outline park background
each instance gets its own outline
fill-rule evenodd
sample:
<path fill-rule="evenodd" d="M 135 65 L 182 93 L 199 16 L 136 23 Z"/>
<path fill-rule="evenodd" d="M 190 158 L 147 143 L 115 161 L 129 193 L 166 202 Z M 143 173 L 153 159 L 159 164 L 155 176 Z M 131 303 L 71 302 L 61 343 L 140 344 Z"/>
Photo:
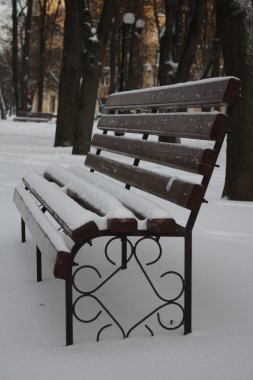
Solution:
<path fill-rule="evenodd" d="M 253 81 L 253 5 L 251 0 L 98 0 L 0 0 L 0 205 L 1 209 L 0 230 L 0 301 L 1 305 L 0 326 L 0 379 L 6 380 L 75 378 L 80 379 L 176 379 L 234 379 L 251 380 L 253 375 L 252 318 L 252 300 L 253 286 L 252 267 L 253 229 L 252 225 L 253 197 L 253 110 L 252 103 Z M 171 334 L 163 333 L 151 338 L 142 330 L 134 337 L 123 340 L 115 333 L 106 335 L 99 344 L 94 342 L 93 329 L 86 335 L 83 326 L 76 325 L 75 346 L 64 348 L 64 283 L 54 279 L 44 265 L 44 281 L 38 285 L 35 281 L 35 247 L 30 235 L 26 244 L 20 244 L 20 219 L 12 200 L 14 188 L 25 173 L 32 169 L 41 171 L 50 163 L 83 165 L 85 154 L 89 151 L 90 141 L 108 93 L 139 88 L 164 85 L 223 75 L 237 76 L 242 82 L 241 96 L 233 112 L 231 131 L 219 157 L 220 169 L 216 168 L 207 196 L 209 203 L 202 206 L 198 221 L 194 229 L 193 278 L 193 333 L 184 337 L 180 331 Z M 50 112 L 54 118 L 46 123 L 24 123 L 14 120 L 20 112 Z M 131 312 L 147 299 L 140 283 L 140 298 L 134 297 L 130 308 L 118 309 L 123 319 L 133 318 Z M 136 271 L 134 266 L 116 286 L 130 300 L 134 290 L 128 285 Z M 178 265 L 181 255 L 178 243 L 170 242 L 171 251 L 164 259 L 169 266 Z M 118 293 L 112 301 L 112 306 L 118 307 Z"/>

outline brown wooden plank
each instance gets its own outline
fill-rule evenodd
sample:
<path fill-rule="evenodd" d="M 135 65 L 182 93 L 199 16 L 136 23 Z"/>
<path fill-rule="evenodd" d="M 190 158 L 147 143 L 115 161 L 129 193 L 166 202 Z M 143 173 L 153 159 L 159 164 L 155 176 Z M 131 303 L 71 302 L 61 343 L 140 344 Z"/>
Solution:
<path fill-rule="evenodd" d="M 105 109 L 127 109 L 151 107 L 168 107 L 172 108 L 177 107 L 190 107 L 207 105 L 212 106 L 226 104 L 232 105 L 237 100 L 240 88 L 240 80 L 233 77 L 226 77 L 222 78 L 213 78 L 189 82 L 166 86 L 156 87 L 149 89 L 144 89 L 126 92 L 122 92 L 110 95 L 105 105 Z"/>
<path fill-rule="evenodd" d="M 129 191 L 124 188 L 124 187 L 117 184 L 113 181 L 104 178 L 98 174 L 88 172 L 80 167 L 75 167 L 71 166 L 69 169 L 82 178 L 89 181 L 99 187 L 107 191 L 119 199 L 122 204 L 136 215 L 137 218 L 141 221 L 145 219 L 147 220 L 147 227 L 148 231 L 152 233 L 156 233 L 159 231 L 165 233 L 165 231 L 169 232 L 176 231 L 176 223 L 172 216 L 167 212 L 160 206 L 152 200 L 135 193 L 136 192 L 131 191 L 131 197 L 129 197 Z M 156 215 L 156 217 L 152 216 L 150 215 Z M 141 229 L 143 227 L 138 227 Z"/>
<path fill-rule="evenodd" d="M 138 230 L 137 225 L 137 220 L 133 218 L 108 218 L 108 230 L 114 233 L 133 233 Z M 71 198 L 75 200 L 75 201 L 86 209 L 92 212 L 96 213 L 101 216 L 103 216 L 99 210 L 95 206 L 90 204 L 84 197 L 81 197 L 77 194 L 71 196 Z"/>
<path fill-rule="evenodd" d="M 91 168 L 118 180 L 136 187 L 157 196 L 168 200 L 186 208 L 193 210 L 199 207 L 203 199 L 205 189 L 202 185 L 196 184 L 181 180 L 177 178 L 162 175 L 143 169 L 125 164 L 100 156 L 92 154 L 88 154 L 86 158 L 85 164 Z"/>
<path fill-rule="evenodd" d="M 177 225 L 174 219 L 170 218 L 172 219 L 149 219 L 147 222 L 147 228 L 149 232 L 156 234 L 163 234 L 175 232 L 177 228 Z"/>
<path fill-rule="evenodd" d="M 97 224 L 93 220 L 74 228 L 70 226 L 62 216 L 57 213 L 53 206 L 54 200 L 53 198 L 48 199 L 44 199 L 37 189 L 32 186 L 27 179 L 27 177 L 23 178 L 23 182 L 25 186 L 34 196 L 41 204 L 53 217 L 71 239 L 76 242 L 80 242 L 84 240 L 89 236 L 91 238 L 99 235 L 99 230 Z M 62 202 L 66 202 L 66 201 L 70 204 L 72 201 L 73 205 L 79 206 L 66 195 L 59 190 L 57 196 L 62 198 Z M 47 181 L 44 178 L 43 186 L 48 187 Z M 55 191 L 51 184 L 49 187 Z M 95 219 L 98 216 L 94 214 Z M 32 173 L 36 176 L 39 174 Z M 85 210 L 82 211 L 85 212 Z M 79 214 L 80 217 L 80 211 Z"/>
<path fill-rule="evenodd" d="M 87 188 L 88 183 L 84 180 L 76 186 L 75 183 L 75 175 L 69 171 L 59 166 L 53 170 L 49 167 L 45 169 L 44 175 L 47 180 L 54 182 L 60 186 L 64 186 L 67 191 L 68 196 L 72 199 L 77 203 L 86 209 L 100 216 L 107 216 L 108 220 L 108 229 L 112 232 L 117 232 L 132 233 L 137 231 L 137 220 L 134 218 L 128 217 L 120 218 L 110 217 L 106 214 L 106 210 L 102 212 L 100 207 L 97 207 L 99 203 L 98 200 L 99 195 L 95 196 L 96 202 L 91 201 L 90 194 L 88 197 L 85 192 Z M 124 212 L 125 206 L 121 203 L 117 213 L 119 216 L 120 208 L 121 208 L 123 214 Z M 107 208 L 112 207 L 109 202 Z M 77 186 L 80 191 L 76 190 Z M 72 185 L 74 182 L 74 188 Z M 94 195 L 96 190 L 94 189 Z M 105 200 L 103 202 L 105 205 Z"/>
<path fill-rule="evenodd" d="M 217 153 L 213 150 L 196 148 L 179 144 L 162 143 L 150 141 L 130 139 L 125 137 L 116 137 L 112 136 L 95 134 L 92 140 L 92 146 L 100 149 L 117 153 L 124 154 L 124 155 L 164 165 L 183 170 L 204 175 L 209 175 L 215 164 L 217 157 Z"/>
<path fill-rule="evenodd" d="M 223 140 L 229 124 L 229 118 L 227 115 L 219 113 L 198 113 L 185 113 L 169 113 L 147 114 L 117 115 L 103 115 L 100 119 L 98 126 L 99 129 L 106 129 L 119 132 L 140 133 L 144 133 L 162 136 L 172 136 L 182 138 L 186 138 L 221 141 Z"/>
<path fill-rule="evenodd" d="M 108 230 L 114 233 L 133 233 L 138 230 L 137 221 L 136 219 L 124 218 L 126 219 L 112 218 L 108 220 Z M 172 232 L 176 230 L 176 221 L 172 218 L 163 218 L 159 219 L 147 219 L 147 230 L 151 233 L 159 233 Z M 45 178 L 56 183 L 60 186 L 67 186 L 67 183 L 73 178 L 68 177 L 69 171 L 61 167 L 57 167 L 52 171 L 49 166 L 44 172 Z M 71 195 L 71 192 L 68 192 L 71 197 L 78 203 L 83 206 L 87 209 L 96 213 L 99 214 L 99 210 L 89 204 L 85 201 L 84 197 L 79 197 L 76 193 Z M 124 206 L 135 214 L 138 219 L 144 219 L 147 217 L 139 214 L 135 209 L 130 207 L 122 202 Z M 57 172 L 60 168 L 60 175 L 57 176 Z M 65 176 L 63 177 L 62 173 L 65 173 Z"/>

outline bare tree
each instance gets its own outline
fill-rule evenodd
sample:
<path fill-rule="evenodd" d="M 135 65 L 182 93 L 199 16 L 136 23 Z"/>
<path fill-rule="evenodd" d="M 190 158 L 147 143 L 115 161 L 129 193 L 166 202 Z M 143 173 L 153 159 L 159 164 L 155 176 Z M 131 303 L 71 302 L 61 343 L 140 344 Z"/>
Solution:
<path fill-rule="evenodd" d="M 28 90 L 29 68 L 29 60 L 30 42 L 31 28 L 32 12 L 33 4 L 33 0 L 27 0 L 27 12 L 25 16 L 25 20 L 24 43 L 22 47 L 22 68 L 21 89 L 21 109 L 25 111 L 27 110 L 27 102 Z"/>
<path fill-rule="evenodd" d="M 113 21 L 112 26 L 110 41 L 110 81 L 109 94 L 114 93 L 118 88 L 117 84 L 118 82 L 118 72 L 117 68 L 119 67 L 119 45 L 114 42 L 119 40 L 119 31 L 120 29 L 118 23 L 119 25 L 119 12 L 116 17 L 115 17 Z"/>
<path fill-rule="evenodd" d="M 39 45 L 39 51 L 38 72 L 38 112 L 42 112 L 43 106 L 44 81 L 45 73 L 45 64 L 46 42 L 46 26 L 47 6 L 48 0 L 43 0 L 39 2 L 40 8 L 40 24 Z"/>
<path fill-rule="evenodd" d="M 19 110 L 20 106 L 19 82 L 18 75 L 18 69 L 19 71 L 18 64 L 18 27 L 17 6 L 17 0 L 12 0 L 12 64 L 13 78 L 14 94 L 15 98 L 16 110 Z"/>
<path fill-rule="evenodd" d="M 143 0 L 139 0 L 138 2 L 134 1 L 130 1 L 129 8 L 134 14 L 136 18 L 136 21 L 129 39 L 130 40 L 129 53 L 129 58 L 126 67 L 128 67 L 128 71 L 126 80 L 125 89 L 128 90 L 142 88 L 143 84 L 143 68 L 142 45 L 142 41 L 141 36 L 144 25 L 143 15 L 143 7 L 144 5 Z"/>
<path fill-rule="evenodd" d="M 1 119 L 6 119 L 6 108 L 4 100 L 3 95 L 1 84 L 0 82 L 0 105 L 1 115 Z"/>
<path fill-rule="evenodd" d="M 119 1 L 107 0 L 104 1 L 103 8 L 96 32 L 92 28 L 91 17 L 87 1 L 83 0 L 79 0 L 82 30 L 83 56 L 82 81 L 80 93 L 80 97 L 78 107 L 78 113 L 76 121 L 73 145 L 73 154 L 87 154 L 89 151 L 95 111 L 99 81 L 103 60 L 110 34 L 114 15 Z"/>
<path fill-rule="evenodd" d="M 178 68 L 175 77 L 175 82 L 183 82 L 188 80 L 191 67 L 195 57 L 198 45 L 201 39 L 201 33 L 203 29 L 203 23 L 205 19 L 206 14 L 207 0 L 195 0 L 195 6 L 189 28 L 187 36 L 178 64 Z"/>
<path fill-rule="evenodd" d="M 195 59 L 198 46 L 201 40 L 201 36 L 206 16 L 207 0 L 183 0 L 179 1 L 173 0 L 165 0 L 165 25 L 159 36 L 160 48 L 159 81 L 161 85 L 186 81 L 189 79 L 191 67 Z M 159 25 L 157 14 L 157 2 L 154 0 L 154 8 L 156 24 Z"/>
<path fill-rule="evenodd" d="M 239 100 L 233 113 L 232 124 L 232 133 L 228 135 L 227 144 L 227 160 L 226 177 L 224 191 L 224 195 L 230 199 L 252 201 L 253 199 L 253 140 L 253 111 L 252 104 L 253 82 L 253 6 L 251 1 L 227 0 L 216 0 L 217 18 L 217 22 L 218 32 L 221 39 L 226 74 L 238 77 L 242 80 L 242 99 Z"/>
<path fill-rule="evenodd" d="M 62 63 L 60 79 L 59 94 L 59 101 L 57 122 L 55 140 L 55 146 L 71 146 L 73 141 L 75 122 L 78 112 L 79 93 L 81 74 L 81 37 L 80 16 L 78 0 L 65 0 L 65 14 L 64 37 L 64 42 Z"/>

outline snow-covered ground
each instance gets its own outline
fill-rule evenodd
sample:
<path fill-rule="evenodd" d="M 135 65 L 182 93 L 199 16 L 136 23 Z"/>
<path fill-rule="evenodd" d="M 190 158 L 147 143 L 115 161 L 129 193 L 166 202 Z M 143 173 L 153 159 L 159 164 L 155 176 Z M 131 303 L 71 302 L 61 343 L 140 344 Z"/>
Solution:
<path fill-rule="evenodd" d="M 180 329 L 172 333 L 159 330 L 155 337 L 149 337 L 146 329 L 141 329 L 131 338 L 122 340 L 116 330 L 110 329 L 104 332 L 102 341 L 98 343 L 90 336 L 98 330 L 79 323 L 75 325 L 75 345 L 65 348 L 64 282 L 53 278 L 44 264 L 44 282 L 35 283 L 35 250 L 34 243 L 29 235 L 27 243 L 20 244 L 20 218 L 12 200 L 14 187 L 20 181 L 23 174 L 34 168 L 41 170 L 49 163 L 70 164 L 83 164 L 84 158 L 71 156 L 69 148 L 53 148 L 55 124 L 16 123 L 10 121 L 0 121 L 0 242 L 1 246 L 0 257 L 0 380 L 46 380 L 71 379 L 150 380 L 185 380 L 253 380 L 253 374 L 253 274 L 253 203 L 225 201 L 220 199 L 224 178 L 224 150 L 219 159 L 221 168 L 216 170 L 207 197 L 210 202 L 202 207 L 194 232 L 193 273 L 193 333 L 185 337 Z M 148 287 L 144 288 L 141 274 L 133 263 L 102 295 L 116 313 L 121 322 L 127 324 L 138 313 L 149 310 Z M 182 241 L 174 239 L 166 243 L 165 252 L 162 263 L 157 265 L 182 272 Z M 87 254 L 87 258 L 99 266 L 103 255 L 94 253 L 102 244 L 97 242 Z M 147 244 L 139 253 L 149 255 L 153 244 Z M 166 284 L 161 289 L 166 291 Z"/>

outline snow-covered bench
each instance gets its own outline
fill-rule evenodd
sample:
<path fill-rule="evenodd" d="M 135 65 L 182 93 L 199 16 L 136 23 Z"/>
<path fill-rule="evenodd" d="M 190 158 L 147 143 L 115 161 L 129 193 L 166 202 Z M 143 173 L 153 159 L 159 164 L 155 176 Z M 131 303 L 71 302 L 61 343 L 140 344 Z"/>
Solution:
<path fill-rule="evenodd" d="M 215 111 L 211 107 L 233 105 L 238 97 L 241 82 L 235 77 L 226 77 L 203 80 L 168 86 L 119 93 L 110 95 L 105 106 L 106 114 L 102 115 L 97 128 L 103 132 L 93 135 L 91 152 L 87 156 L 85 162 L 86 169 L 75 166 L 66 168 L 56 165 L 49 165 L 42 174 L 31 172 L 23 177 L 23 185 L 18 185 L 14 194 L 14 200 L 22 218 L 22 241 L 25 241 L 25 224 L 30 231 L 37 246 L 37 279 L 41 281 L 41 253 L 45 256 L 56 277 L 66 280 L 66 345 L 73 344 L 73 315 L 78 318 L 72 293 L 75 282 L 75 256 L 83 245 L 98 237 L 109 236 L 121 239 L 122 264 L 113 274 L 126 267 L 129 260 L 134 257 L 157 296 L 162 302 L 162 306 L 150 313 L 126 332 L 111 313 L 98 301 L 100 305 L 122 332 L 123 337 L 129 336 L 134 329 L 156 313 L 161 326 L 169 330 L 177 328 L 183 325 L 185 334 L 191 332 L 191 292 L 192 230 L 205 195 L 220 150 L 229 125 L 229 115 Z M 143 239 L 153 239 L 160 247 L 159 237 L 182 237 L 184 241 L 184 275 L 176 274 L 182 281 L 182 288 L 177 297 L 171 299 L 162 297 L 157 290 L 137 257 L 137 246 Z M 161 322 L 158 311 L 168 305 L 176 305 L 182 313 L 180 320 L 174 325 L 164 326 Z M 189 210 L 188 221 L 183 225 L 179 223 L 177 213 L 170 215 L 170 202 Z M 191 138 L 191 143 L 177 144 L 159 141 L 159 137 Z M 186 179 L 185 172 L 195 173 L 198 177 L 194 183 Z M 97 300 L 93 291 L 82 292 L 78 298 L 91 297 Z M 207 147 L 202 147 L 198 140 L 206 140 L 214 145 Z M 139 237 L 135 245 L 128 240 L 131 236 Z M 177 302 L 184 293 L 183 307 Z M 185 112 L 187 108 L 197 108 L 197 112 Z M 171 168 L 178 170 L 176 176 L 170 173 Z M 132 248 L 130 256 L 126 255 L 129 244 Z M 97 287 L 98 289 L 113 276 L 110 276 Z M 98 332 L 98 340 L 101 333 L 107 325 Z M 174 273 L 166 271 L 162 276 Z M 140 161 L 149 163 L 139 166 Z M 161 205 L 160 199 L 168 201 Z M 146 323 L 145 327 L 152 333 L 150 328 Z M 201 112 L 201 107 L 205 107 L 205 112 Z M 180 170 L 184 173 L 181 178 Z"/>
<path fill-rule="evenodd" d="M 29 122 L 47 122 L 51 120 L 54 116 L 54 114 L 53 113 L 37 112 L 33 112 L 19 111 L 14 119 L 14 121 Z"/>

